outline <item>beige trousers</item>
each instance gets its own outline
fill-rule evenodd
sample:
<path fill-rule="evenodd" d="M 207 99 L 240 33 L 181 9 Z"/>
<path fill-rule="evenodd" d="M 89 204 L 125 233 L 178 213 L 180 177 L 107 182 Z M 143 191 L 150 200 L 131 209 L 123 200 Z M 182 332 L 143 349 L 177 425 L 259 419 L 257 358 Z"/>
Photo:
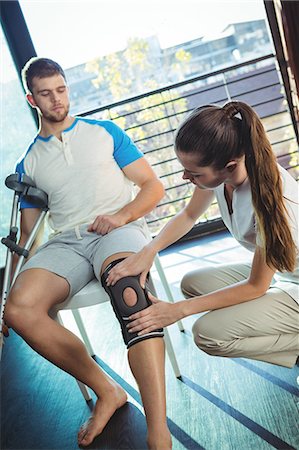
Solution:
<path fill-rule="evenodd" d="M 260 360 L 290 368 L 294 365 L 299 354 L 299 305 L 286 292 L 274 287 L 270 287 L 266 294 L 259 298 L 247 302 L 208 312 L 195 321 L 193 328 L 193 334 L 196 345 L 208 354 L 227 357 L 242 357 Z M 209 293 L 216 290 L 246 279 L 250 272 L 250 264 L 237 264 L 233 265 L 224 265 L 195 270 L 185 275 L 181 284 L 182 293 L 188 298 Z"/>

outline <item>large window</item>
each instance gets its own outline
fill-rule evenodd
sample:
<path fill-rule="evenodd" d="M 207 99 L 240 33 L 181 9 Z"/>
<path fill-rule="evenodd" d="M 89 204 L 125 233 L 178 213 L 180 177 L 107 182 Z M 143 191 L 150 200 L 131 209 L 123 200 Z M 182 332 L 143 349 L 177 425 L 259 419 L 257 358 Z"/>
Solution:
<path fill-rule="evenodd" d="M 12 207 L 13 192 L 8 190 L 4 184 L 5 179 L 7 175 L 14 172 L 15 164 L 17 160 L 27 148 L 36 130 L 36 125 L 25 98 L 23 89 L 20 82 L 1 27 L 0 33 L 1 51 L 1 77 L 0 81 L 1 97 L 0 153 L 1 161 L 0 184 L 1 211 L 0 236 L 7 235 L 8 231 Z M 3 266 L 5 261 L 5 247 L 0 244 L 0 265 Z"/>
<path fill-rule="evenodd" d="M 71 88 L 72 112 L 76 114 L 146 92 L 202 74 L 210 72 L 272 52 L 272 45 L 268 33 L 266 17 L 262 0 L 233 0 L 229 2 L 205 0 L 131 0 L 121 1 L 117 0 L 75 1 L 70 0 L 52 1 L 19 0 L 38 56 L 47 56 L 59 62 L 64 67 Z"/>

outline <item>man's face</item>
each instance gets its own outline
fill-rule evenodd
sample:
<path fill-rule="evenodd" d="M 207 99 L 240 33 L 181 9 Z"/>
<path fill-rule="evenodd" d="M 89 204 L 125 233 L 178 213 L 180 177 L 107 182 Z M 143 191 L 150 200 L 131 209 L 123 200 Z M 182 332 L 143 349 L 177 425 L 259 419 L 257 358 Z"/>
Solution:
<path fill-rule="evenodd" d="M 49 122 L 53 122 L 58 123 L 63 121 L 69 113 L 69 93 L 65 80 L 62 75 L 58 74 L 50 77 L 42 78 L 34 77 L 33 82 L 32 93 L 27 96 L 29 103 L 34 107 L 38 108 L 43 118 Z"/>

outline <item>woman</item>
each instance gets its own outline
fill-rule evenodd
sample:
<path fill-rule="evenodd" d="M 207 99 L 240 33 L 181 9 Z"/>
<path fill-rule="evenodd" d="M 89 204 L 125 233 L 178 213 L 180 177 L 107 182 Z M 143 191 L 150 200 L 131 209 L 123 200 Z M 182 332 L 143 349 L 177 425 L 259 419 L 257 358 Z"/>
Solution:
<path fill-rule="evenodd" d="M 209 354 L 232 357 L 245 357 L 290 367 L 294 365 L 299 354 L 298 255 L 298 193 L 296 181 L 278 164 L 260 119 L 251 107 L 242 102 L 234 101 L 223 106 L 209 105 L 198 108 L 184 121 L 177 131 L 175 142 L 175 152 L 184 169 L 183 179 L 188 179 L 196 186 L 189 204 L 166 225 L 153 241 L 136 254 L 131 256 L 111 270 L 108 280 L 111 285 L 124 276 L 141 274 L 140 282 L 144 285 L 146 275 L 152 264 L 155 254 L 185 235 L 209 206 L 216 195 L 222 217 L 228 229 L 240 244 L 254 252 L 252 265 L 238 264 L 199 269 L 185 275 L 181 285 L 182 291 L 188 299 L 173 304 L 162 302 L 151 296 L 153 305 L 146 310 L 131 316 L 128 328 L 141 334 L 168 325 L 193 314 L 210 311 L 196 320 L 193 330 L 196 345 Z M 276 283 L 272 283 L 275 274 Z"/>

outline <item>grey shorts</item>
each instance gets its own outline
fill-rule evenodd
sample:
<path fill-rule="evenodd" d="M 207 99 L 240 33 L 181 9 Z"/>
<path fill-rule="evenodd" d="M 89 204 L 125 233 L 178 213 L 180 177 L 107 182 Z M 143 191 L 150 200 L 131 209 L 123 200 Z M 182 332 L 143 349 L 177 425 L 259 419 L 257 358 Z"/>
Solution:
<path fill-rule="evenodd" d="M 25 263 L 20 272 L 34 268 L 45 269 L 66 279 L 70 286 L 70 291 L 69 296 L 73 295 L 85 286 L 89 281 L 95 277 L 100 280 L 100 274 L 103 262 L 112 255 L 122 252 L 137 252 L 143 248 L 150 239 L 145 229 L 142 221 L 136 221 L 113 230 L 106 235 L 99 235 L 93 232 L 87 232 L 88 224 L 83 225 L 60 233 L 38 248 L 35 254 Z"/>

